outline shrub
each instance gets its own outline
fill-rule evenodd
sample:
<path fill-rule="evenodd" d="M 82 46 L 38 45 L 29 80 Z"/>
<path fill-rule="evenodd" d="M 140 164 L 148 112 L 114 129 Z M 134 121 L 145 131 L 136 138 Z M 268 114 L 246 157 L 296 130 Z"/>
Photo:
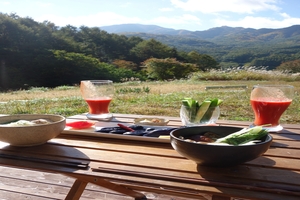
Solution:
<path fill-rule="evenodd" d="M 185 63 L 180 62 L 173 58 L 160 59 L 152 58 L 147 60 L 143 63 L 148 75 L 150 79 L 161 80 L 178 79 L 187 78 L 190 73 L 193 72 L 197 71 L 197 68 L 195 64 Z"/>

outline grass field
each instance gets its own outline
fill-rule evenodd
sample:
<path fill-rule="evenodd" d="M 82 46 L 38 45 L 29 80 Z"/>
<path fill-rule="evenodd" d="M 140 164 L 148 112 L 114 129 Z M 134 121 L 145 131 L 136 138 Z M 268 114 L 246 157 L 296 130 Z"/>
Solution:
<path fill-rule="evenodd" d="M 223 102 L 220 107 L 221 111 L 220 119 L 227 120 L 252 121 L 254 118 L 249 99 L 252 86 L 256 84 L 287 84 L 295 86 L 295 96 L 292 103 L 281 119 L 281 123 L 300 123 L 300 117 L 299 113 L 300 109 L 299 97 L 300 87 L 300 81 L 294 81 L 290 82 L 276 80 L 262 81 L 231 80 L 227 81 L 199 81 L 185 80 L 183 81 L 149 82 L 143 82 L 133 81 L 115 84 L 115 93 L 114 98 L 110 106 L 110 112 L 117 113 L 156 115 L 172 116 L 179 117 L 179 111 L 181 104 L 181 100 L 186 97 L 190 97 L 202 101 L 207 98 L 221 98 Z M 89 111 L 87 105 L 80 95 L 79 86 L 63 86 L 52 89 L 46 88 L 32 88 L 29 90 L 23 90 L 0 93 L 0 114 L 23 114 L 27 113 L 31 114 L 35 113 L 48 114 L 60 114 L 64 116 L 69 116 Z M 236 86 L 245 85 L 249 89 L 237 88 L 229 88 L 204 90 L 208 86 Z"/>

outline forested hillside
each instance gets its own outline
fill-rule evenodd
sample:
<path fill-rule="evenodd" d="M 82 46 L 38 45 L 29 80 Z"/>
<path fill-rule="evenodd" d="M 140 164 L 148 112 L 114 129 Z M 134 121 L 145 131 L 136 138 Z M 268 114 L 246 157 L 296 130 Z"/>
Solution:
<path fill-rule="evenodd" d="M 55 24 L 48 21 L 41 23 L 35 21 L 29 17 L 24 18 L 20 17 L 16 14 L 4 14 L 0 13 L 0 90 L 16 89 L 28 87 L 53 87 L 63 85 L 69 85 L 78 84 L 80 80 L 89 79 L 110 79 L 117 82 L 133 77 L 142 80 L 150 79 L 155 80 L 186 78 L 192 72 L 202 70 L 206 70 L 220 67 L 215 59 L 209 55 L 199 53 L 195 51 L 178 51 L 176 47 L 171 47 L 154 39 L 146 40 L 136 36 L 127 36 L 115 34 L 110 34 L 96 27 L 90 28 L 85 26 L 77 27 L 70 25 L 63 27 L 57 27 Z"/>
<path fill-rule="evenodd" d="M 144 39 L 154 38 L 156 40 L 183 51 L 196 51 L 202 54 L 207 54 L 213 56 L 220 64 L 223 67 L 248 65 L 249 66 L 268 66 L 270 70 L 278 67 L 281 63 L 296 60 L 300 58 L 300 25 L 297 25 L 285 28 L 277 29 L 260 29 L 224 27 L 218 27 L 203 31 L 194 31 L 167 29 L 157 26 L 150 26 L 137 24 L 133 25 L 128 25 L 118 25 L 102 27 L 101 28 L 110 32 L 113 33 L 123 34 L 129 36 L 137 36 Z M 127 28 L 130 27 L 131 31 Z"/>

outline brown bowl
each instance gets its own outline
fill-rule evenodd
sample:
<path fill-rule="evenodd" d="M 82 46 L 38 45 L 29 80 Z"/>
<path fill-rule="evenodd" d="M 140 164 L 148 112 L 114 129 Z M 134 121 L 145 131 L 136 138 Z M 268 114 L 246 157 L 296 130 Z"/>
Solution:
<path fill-rule="evenodd" d="M 201 135 L 207 132 L 212 132 L 220 135 L 223 137 L 240 130 L 242 128 L 234 127 L 210 126 L 198 126 L 196 127 L 189 127 L 181 128 L 173 130 L 170 134 L 170 138 L 172 147 L 180 154 L 185 157 L 195 162 L 200 165 L 221 167 L 237 165 L 245 162 L 250 161 L 260 156 L 268 150 L 270 146 L 272 141 L 272 137 L 268 134 L 266 137 L 262 138 L 262 141 L 258 143 L 249 145 L 229 146 L 218 145 L 202 143 L 193 143 L 179 138 L 182 136 L 185 138 L 195 135 Z"/>
<path fill-rule="evenodd" d="M 26 126 L 0 126 L 0 141 L 8 143 L 13 146 L 33 146 L 43 144 L 49 140 L 57 136 L 64 130 L 66 121 L 65 117 L 58 115 L 54 115 L 32 114 L 19 114 L 21 115 L 16 115 L 0 116 L 0 125 L 20 120 L 27 120 L 29 121 L 39 119 L 45 119 L 51 121 L 50 123 L 46 124 L 42 124 Z"/>

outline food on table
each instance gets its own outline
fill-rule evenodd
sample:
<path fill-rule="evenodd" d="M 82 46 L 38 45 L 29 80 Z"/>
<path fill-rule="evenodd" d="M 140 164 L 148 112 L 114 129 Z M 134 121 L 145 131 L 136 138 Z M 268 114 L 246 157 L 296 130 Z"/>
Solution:
<path fill-rule="evenodd" d="M 249 128 L 245 128 L 240 131 L 233 133 L 225 137 L 219 139 L 214 142 L 217 143 L 226 143 L 234 145 L 238 145 L 247 143 L 251 141 L 259 140 L 268 134 L 268 131 L 262 128 L 264 127 L 261 126 L 255 126 L 257 127 Z"/>
<path fill-rule="evenodd" d="M 204 122 L 209 121 L 212 116 L 215 109 L 218 106 L 224 101 L 222 100 L 217 98 L 211 99 L 207 99 L 200 103 L 196 100 L 192 98 L 184 98 L 182 101 L 182 105 L 186 107 L 187 110 L 191 113 L 190 116 L 190 122 Z"/>
<path fill-rule="evenodd" d="M 118 134 L 135 136 L 152 137 L 159 137 L 163 135 L 165 135 L 169 136 L 171 131 L 177 129 L 174 127 L 164 127 L 160 128 L 154 127 L 150 127 L 138 125 L 130 125 L 124 129 L 124 126 L 110 127 L 102 127 L 98 129 L 96 127 L 96 132 L 100 132 L 114 134 Z M 135 131 L 128 130 L 128 128 L 132 129 Z"/>
<path fill-rule="evenodd" d="M 67 122 L 66 125 L 67 126 L 71 127 L 75 129 L 84 129 L 89 128 L 95 124 L 94 122 L 84 121 L 75 121 L 73 122 Z"/>
<path fill-rule="evenodd" d="M 264 137 L 268 134 L 268 131 L 262 128 L 264 127 L 261 126 L 255 126 L 257 127 L 249 128 L 245 128 L 241 130 L 228 135 L 225 137 L 221 137 L 217 134 L 209 132 L 202 134 L 197 135 L 193 135 L 187 138 L 185 138 L 181 136 L 180 139 L 182 139 L 186 141 L 200 143 L 204 143 L 220 145 L 224 144 L 227 145 L 232 145 L 236 146 L 239 145 L 252 144 L 258 142 Z"/>
<path fill-rule="evenodd" d="M 151 120 L 147 119 L 143 119 L 145 120 L 140 121 L 140 123 L 161 123 L 162 121 L 163 120 L 157 119 L 149 119 Z"/>
<path fill-rule="evenodd" d="M 169 120 L 161 118 L 138 118 L 134 120 L 134 122 L 135 124 L 146 125 L 159 126 L 163 126 L 168 124 Z"/>
<path fill-rule="evenodd" d="M 51 123 L 51 121 L 46 119 L 37 119 L 33 120 L 20 120 L 4 124 L 0 124 L 0 126 L 9 126 L 13 127 L 18 126 L 29 126 L 36 125 L 47 124 Z"/>

